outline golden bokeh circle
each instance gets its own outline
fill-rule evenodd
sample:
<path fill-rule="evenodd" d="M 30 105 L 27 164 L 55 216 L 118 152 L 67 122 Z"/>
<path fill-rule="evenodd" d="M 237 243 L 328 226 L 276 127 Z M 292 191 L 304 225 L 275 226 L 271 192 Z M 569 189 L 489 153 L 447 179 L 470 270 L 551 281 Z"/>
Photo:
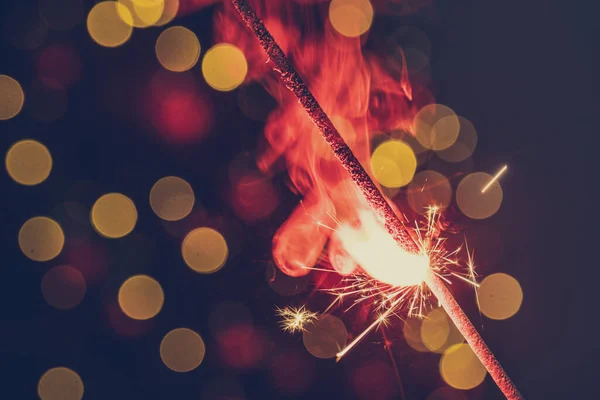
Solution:
<path fill-rule="evenodd" d="M 465 160 L 473 154 L 477 144 L 477 133 L 473 124 L 464 117 L 458 116 L 459 125 L 460 127 L 457 139 L 452 145 L 445 149 L 436 151 L 436 153 L 442 160 L 450 162 L 460 162 Z"/>
<path fill-rule="evenodd" d="M 415 175 L 407 190 L 407 197 L 410 207 L 416 212 L 424 216 L 431 207 L 436 207 L 442 210 L 446 209 L 450 204 L 452 199 L 452 188 L 448 179 L 440 173 L 432 170 L 427 170 L 419 172 Z"/>
<path fill-rule="evenodd" d="M 57 367 L 49 370 L 43 374 L 38 383 L 38 395 L 41 400 L 78 400 L 82 399 L 84 392 L 84 387 L 83 382 L 78 374 L 69 368 L 63 367 Z"/>
<path fill-rule="evenodd" d="M 334 29 L 344 36 L 351 37 L 356 37 L 361 35 L 368 31 L 372 24 L 374 15 L 373 6 L 369 0 L 332 0 L 329 9 L 329 19 Z"/>
<path fill-rule="evenodd" d="M 0 75 L 0 120 L 7 120 L 12 118 L 19 114 L 23 107 L 25 98 L 23 90 L 20 84 L 14 79 L 6 75 Z"/>
<path fill-rule="evenodd" d="M 205 343 L 199 334 L 187 328 L 179 328 L 171 331 L 165 335 L 160 344 L 160 356 L 164 364 L 170 369 L 176 372 L 188 372 L 193 370 L 201 364 L 205 355 Z"/>
<path fill-rule="evenodd" d="M 446 313 L 443 308 L 433 308 L 423 320 L 421 328 L 421 338 L 424 345 L 430 352 L 442 353 L 451 346 L 462 343 L 464 339 L 462 335 L 455 326 Z"/>
<path fill-rule="evenodd" d="M 501 205 L 503 197 L 503 192 L 501 187 L 497 180 L 492 183 L 484 192 L 484 190 L 493 179 L 491 175 L 481 172 L 477 172 L 468 175 L 462 179 L 457 188 L 456 193 L 456 198 L 457 204 L 463 214 L 473 219 L 485 219 L 495 214 L 499 209 Z"/>
<path fill-rule="evenodd" d="M 160 179 L 155 183 L 150 192 L 150 205 L 154 212 L 162 219 L 169 221 L 176 221 L 185 218 L 191 211 L 193 207 L 195 199 L 194 193 L 192 187 L 188 182 L 181 178 L 173 176 L 169 176 Z"/>
<path fill-rule="evenodd" d="M 521 306 L 523 298 L 523 291 L 518 281 L 509 275 L 502 273 L 496 273 L 486 277 L 481 283 L 478 289 L 479 304 L 481 312 L 490 319 L 503 320 L 511 317 L 517 313 Z"/>
<path fill-rule="evenodd" d="M 223 267 L 228 256 L 228 247 L 225 238 L 217 231 L 211 228 L 203 227 L 191 231 L 185 238 L 182 244 L 182 255 L 186 264 L 192 269 L 197 272 L 208 274 L 216 272 Z"/>
<path fill-rule="evenodd" d="M 145 28 L 156 24 L 162 17 L 165 5 L 165 0 L 118 0 L 118 3 L 123 6 L 117 9 L 119 16 L 126 25 L 138 28 Z"/>
<path fill-rule="evenodd" d="M 102 196 L 96 201 L 91 210 L 91 221 L 93 226 L 100 235 L 109 238 L 120 238 L 125 236 L 133 230 L 136 224 L 138 215 L 135 205 L 131 199 L 124 195 L 119 193 L 110 193 Z"/>
<path fill-rule="evenodd" d="M 221 91 L 229 91 L 233 90 L 243 83 L 248 71 L 248 65 L 244 53 L 237 47 L 231 44 L 222 43 L 214 46 L 207 51 L 202 61 L 202 72 L 206 81 L 213 89 Z"/>
<path fill-rule="evenodd" d="M 47 303 L 56 308 L 61 310 L 65 310 L 73 308 L 80 304 L 84 297 L 86 292 L 86 283 L 83 275 L 78 269 L 65 265 L 54 267 L 47 271 L 42 279 L 41 286 L 41 291 L 43 296 Z"/>
<path fill-rule="evenodd" d="M 53 162 L 50 152 L 44 145 L 34 140 L 23 140 L 14 144 L 7 153 L 5 160 L 5 165 L 8 173 L 14 181 L 20 184 L 28 186 L 37 185 L 47 179 L 50 174 L 52 168 Z"/>
<path fill-rule="evenodd" d="M 164 294 L 161 285 L 154 279 L 146 275 L 136 275 L 126 280 L 121 286 L 118 293 L 118 301 L 122 310 L 128 317 L 138 320 L 146 320 L 155 317 L 161 311 L 164 301 Z"/>
<path fill-rule="evenodd" d="M 411 147 L 403 141 L 397 140 L 389 140 L 380 144 L 373 153 L 371 159 L 371 165 L 373 174 L 376 180 L 385 187 L 392 188 L 398 188 L 409 184 L 412 180 L 416 171 L 417 163 L 416 157 Z"/>
<path fill-rule="evenodd" d="M 453 110 L 446 106 L 439 104 L 431 104 L 422 108 L 415 116 L 413 122 L 413 128 L 416 138 L 423 147 L 433 150 L 443 150 L 449 147 L 456 142 L 460 129 L 459 119 Z"/>
<path fill-rule="evenodd" d="M 332 358 L 345 347 L 348 335 L 344 323 L 338 318 L 329 314 L 325 314 L 319 316 L 315 321 L 307 325 L 303 335 L 303 343 L 308 352 L 314 356 L 323 359 Z"/>
<path fill-rule="evenodd" d="M 163 26 L 169 23 L 176 17 L 179 10 L 180 0 L 165 0 L 164 5 L 164 10 L 160 18 L 153 26 Z"/>
<path fill-rule="evenodd" d="M 440 361 L 440 372 L 443 379 L 448 385 L 457 389 L 466 390 L 474 388 L 482 383 L 486 375 L 486 370 L 468 344 L 458 344 L 451 347 L 445 351 Z"/>
<path fill-rule="evenodd" d="M 195 34 L 187 28 L 180 26 L 175 26 L 167 29 L 161 33 L 156 42 L 155 50 L 157 58 L 161 65 L 166 69 L 175 72 L 181 72 L 186 71 L 195 66 L 199 59 L 201 50 L 200 42 Z"/>
<path fill-rule="evenodd" d="M 421 332 L 423 319 L 414 317 L 409 317 L 404 321 L 403 328 L 403 334 L 406 341 L 409 346 L 415 350 L 419 352 L 429 352 L 428 348 L 424 345 L 421 338 Z"/>
<path fill-rule="evenodd" d="M 122 20 L 128 18 L 133 21 L 131 14 L 127 8 L 123 5 L 114 1 L 102 1 L 94 6 L 90 11 L 87 18 L 87 28 L 90 35 L 93 40 L 100 45 L 106 47 L 117 47 L 125 43 L 131 37 L 133 30 L 132 26 Z"/>
<path fill-rule="evenodd" d="M 41 262 L 48 261 L 53 259 L 60 254 L 64 245 L 65 237 L 62 229 L 58 223 L 49 218 L 40 216 L 29 219 L 21 228 L 18 235 L 18 240 L 19 246 L 24 255 L 33 260 Z"/>

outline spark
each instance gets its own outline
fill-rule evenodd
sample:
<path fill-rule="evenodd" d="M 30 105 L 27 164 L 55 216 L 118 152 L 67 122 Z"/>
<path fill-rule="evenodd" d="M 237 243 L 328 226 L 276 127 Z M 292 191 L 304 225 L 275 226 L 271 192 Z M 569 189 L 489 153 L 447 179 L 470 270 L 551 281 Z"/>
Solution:
<path fill-rule="evenodd" d="M 281 318 L 280 325 L 284 331 L 292 333 L 299 332 L 304 332 L 306 326 L 317 318 L 318 314 L 309 310 L 303 305 L 299 307 L 292 307 L 276 308 L 276 315 Z"/>
<path fill-rule="evenodd" d="M 507 165 L 504 165 L 496 174 L 486 185 L 481 191 L 482 194 L 486 192 L 491 186 L 494 182 L 495 182 L 504 174 L 508 167 Z"/>

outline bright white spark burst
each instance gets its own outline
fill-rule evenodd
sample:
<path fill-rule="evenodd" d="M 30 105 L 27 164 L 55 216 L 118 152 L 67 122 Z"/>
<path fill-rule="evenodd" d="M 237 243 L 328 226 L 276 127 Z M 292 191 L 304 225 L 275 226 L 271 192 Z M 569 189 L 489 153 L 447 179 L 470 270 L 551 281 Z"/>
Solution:
<path fill-rule="evenodd" d="M 299 307 L 292 307 L 276 308 L 276 315 L 281 318 L 280 325 L 284 331 L 292 333 L 304 331 L 306 326 L 317 318 L 318 314 L 309 310 L 303 305 Z"/>

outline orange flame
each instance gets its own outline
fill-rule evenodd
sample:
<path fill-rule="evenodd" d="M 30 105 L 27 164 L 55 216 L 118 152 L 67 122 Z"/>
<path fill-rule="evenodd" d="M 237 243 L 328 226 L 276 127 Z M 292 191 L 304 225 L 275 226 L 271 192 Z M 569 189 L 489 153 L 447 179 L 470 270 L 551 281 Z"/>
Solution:
<path fill-rule="evenodd" d="M 400 254 L 401 250 L 369 210 L 364 199 L 349 179 L 348 174 L 333 156 L 331 150 L 299 104 L 279 81 L 254 37 L 249 34 L 230 3 L 226 2 L 216 16 L 215 24 L 217 40 L 234 44 L 243 50 L 249 65 L 248 80 L 258 80 L 278 102 L 278 107 L 269 117 L 265 127 L 266 149 L 259 157 L 258 166 L 265 173 L 274 172 L 283 157 L 293 186 L 305 198 L 277 232 L 273 241 L 274 261 L 283 272 L 292 276 L 306 275 L 319 261 L 327 246 L 330 264 L 342 275 L 351 274 L 359 266 L 375 278 L 394 285 L 413 285 L 422 283 L 424 268 L 428 268 L 428 260 L 423 255 Z M 328 21 L 326 7 L 306 4 L 318 1 L 254 0 L 252 5 L 333 122 L 358 159 L 368 171 L 372 140 L 375 134 L 397 130 L 409 132 L 414 115 L 425 104 L 433 101 L 427 90 L 412 87 L 408 75 L 405 59 L 395 61 L 365 49 L 366 38 L 346 38 L 337 33 Z M 377 265 L 368 262 L 366 254 L 381 252 Z M 392 263 L 405 265 L 391 275 L 385 272 Z M 407 274 L 407 270 L 415 266 L 414 271 Z M 390 261 L 382 262 L 385 255 Z M 318 11 L 320 18 L 313 18 Z"/>

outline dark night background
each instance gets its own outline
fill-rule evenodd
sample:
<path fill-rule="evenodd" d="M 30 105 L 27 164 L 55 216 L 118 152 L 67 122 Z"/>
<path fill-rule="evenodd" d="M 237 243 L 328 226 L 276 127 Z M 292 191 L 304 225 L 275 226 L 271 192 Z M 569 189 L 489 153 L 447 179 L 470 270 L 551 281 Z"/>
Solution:
<path fill-rule="evenodd" d="M 292 398 L 355 398 L 350 381 L 359 366 L 391 363 L 376 333 L 340 362 L 311 358 L 302 345 L 301 336 L 280 332 L 273 311 L 275 305 L 300 304 L 306 294 L 286 298 L 272 291 L 264 277 L 269 266 L 272 235 L 298 201 L 285 186 L 283 176 L 273 180 L 282 200 L 276 211 L 267 219 L 250 225 L 237 218 L 223 198 L 230 162 L 242 153 L 254 154 L 264 125 L 246 118 L 238 108 L 237 93 L 212 93 L 215 124 L 211 137 L 192 145 L 170 145 L 125 114 L 137 97 L 136 88 L 158 68 L 153 45 L 161 29 L 136 30 L 127 45 L 114 49 L 103 48 L 92 42 L 83 23 L 68 32 L 50 32 L 45 44 L 68 43 L 78 51 L 83 65 L 81 80 L 69 90 L 66 116 L 50 124 L 34 121 L 24 112 L 12 120 L 0 122 L 0 151 L 4 154 L 18 139 L 33 138 L 49 147 L 55 164 L 47 182 L 30 188 L 13 183 L 4 169 L 0 176 L 1 269 L 0 283 L 0 399 L 35 399 L 38 379 L 49 368 L 63 364 L 79 373 L 85 385 L 84 399 L 215 399 L 211 387 L 222 387 L 245 399 Z M 597 180 L 592 174 L 597 126 L 590 118 L 599 110 L 591 74 L 597 70 L 593 11 L 559 1 L 463 2 L 434 2 L 432 17 L 411 16 L 397 19 L 424 29 L 432 44 L 431 68 L 436 100 L 472 120 L 480 137 L 473 159 L 477 170 L 490 172 L 507 162 L 510 168 L 501 181 L 505 197 L 499 214 L 477 223 L 464 220 L 466 234 L 483 230 L 498 233 L 503 250 L 480 248 L 491 256 L 480 273 L 505 272 L 520 280 L 525 296 L 520 312 L 506 321 L 481 320 L 469 295 L 456 294 L 525 397 L 529 399 L 599 399 L 600 345 L 597 305 L 598 259 L 591 254 L 596 250 L 594 221 L 597 205 L 591 198 Z M 156 180 L 167 175 L 177 175 L 190 182 L 196 194 L 195 224 L 220 227 L 232 251 L 224 269 L 213 275 L 199 275 L 185 266 L 180 254 L 181 232 L 189 225 L 173 223 L 167 229 L 148 205 L 148 192 Z M 220 362 L 208 320 L 215 307 L 226 300 L 247 305 L 254 324 L 268 336 L 270 352 L 262 366 L 243 371 Z M 115 241 L 100 238 L 91 227 L 70 221 L 61 205 L 66 199 L 88 206 L 106 192 L 121 192 L 133 198 L 140 216 L 133 234 Z M 137 273 L 151 274 L 165 289 L 165 307 L 151 322 L 126 325 L 127 336 L 112 329 L 107 310 L 113 308 L 120 282 Z M 100 266 L 102 279 L 89 285 L 84 302 L 70 311 L 59 311 L 46 304 L 40 293 L 40 279 L 49 267 L 76 261 Z M 62 224 L 68 241 L 58 259 L 38 264 L 22 256 L 16 237 L 22 223 L 34 215 L 48 215 Z M 407 399 L 423 399 L 443 382 L 437 370 L 437 355 L 412 352 L 399 335 L 393 349 Z M 157 348 L 165 333 L 182 325 L 200 332 L 208 349 L 201 367 L 182 375 L 163 367 Z M 301 394 L 286 396 L 273 385 L 269 357 L 288 352 L 301 356 L 315 373 L 311 386 Z M 34 52 L 21 51 L 0 39 L 0 74 L 11 75 L 26 88 L 35 79 Z M 212 6 L 173 21 L 196 32 L 205 51 L 212 43 Z M 471 399 L 502 399 L 489 376 L 482 385 L 466 395 Z M 20 1 L 2 4 L 0 15 L 7 18 Z M 112 90 L 120 90 L 120 103 L 110 102 Z M 86 1 L 86 13 L 94 2 Z M 376 18 L 374 27 L 386 19 Z"/>

